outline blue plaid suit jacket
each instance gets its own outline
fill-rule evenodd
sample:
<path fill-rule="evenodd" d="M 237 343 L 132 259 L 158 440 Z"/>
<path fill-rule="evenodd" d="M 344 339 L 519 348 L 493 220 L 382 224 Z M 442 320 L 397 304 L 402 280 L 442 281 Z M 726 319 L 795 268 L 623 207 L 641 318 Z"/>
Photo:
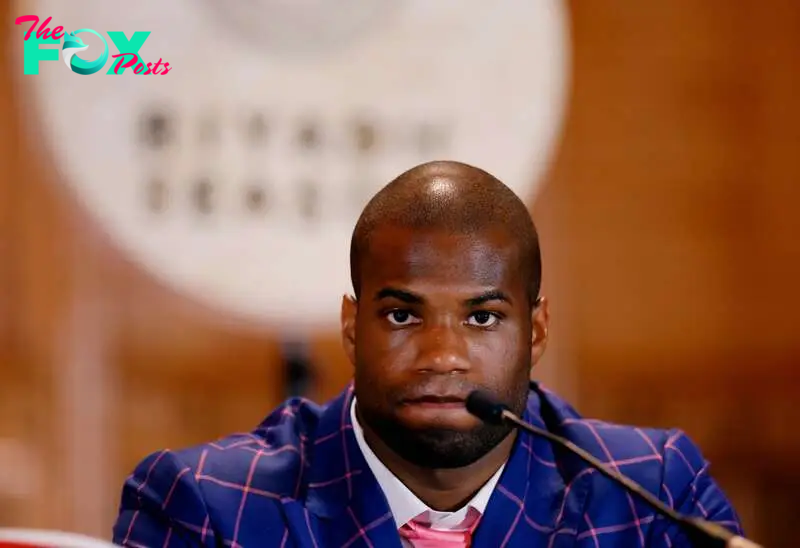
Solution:
<path fill-rule="evenodd" d="M 134 547 L 206 547 L 401 548 L 396 526 L 383 494 L 357 446 L 349 417 L 352 385 L 323 408 L 303 399 L 290 399 L 268 416 L 256 430 L 185 450 L 157 452 L 143 460 L 124 484 L 119 515 L 113 530 L 114 543 Z M 679 547 L 692 545 L 682 532 L 603 476 L 541 438 L 520 434 L 501 478 L 472 540 L 475 548 L 519 547 L 586 548 Z M 742 535 L 737 515 L 712 478 L 700 451 L 682 432 L 628 427 L 583 419 L 560 398 L 533 383 L 524 419 L 564 436 L 631 477 L 678 511 L 711 519 Z"/>

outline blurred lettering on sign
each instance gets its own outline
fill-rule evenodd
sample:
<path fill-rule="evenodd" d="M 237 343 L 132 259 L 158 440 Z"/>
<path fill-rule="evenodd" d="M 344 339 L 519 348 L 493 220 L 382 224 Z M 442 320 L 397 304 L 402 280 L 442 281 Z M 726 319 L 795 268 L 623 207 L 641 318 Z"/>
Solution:
<path fill-rule="evenodd" d="M 77 74 L 88 75 L 98 72 L 107 64 L 109 57 L 109 45 L 101 33 L 91 29 L 79 29 L 72 32 L 65 32 L 63 26 L 57 26 L 52 29 L 47 26 L 53 17 L 49 17 L 40 23 L 40 18 L 36 15 L 22 15 L 15 20 L 15 25 L 31 24 L 24 36 L 24 75 L 39 75 L 39 61 L 58 61 L 58 49 L 40 47 L 44 45 L 60 44 L 63 37 L 62 58 L 67 67 Z M 111 56 L 112 64 L 107 73 L 117 75 L 124 73 L 126 68 L 132 68 L 135 74 L 152 75 L 166 75 L 171 69 L 169 63 L 159 59 L 157 63 L 143 61 L 139 55 L 139 51 L 150 34 L 150 31 L 135 31 L 129 39 L 122 31 L 110 31 L 106 33 L 119 52 Z M 86 61 L 76 54 L 90 48 L 78 35 L 88 33 L 99 38 L 104 48 L 102 53 L 93 61 Z"/>
<path fill-rule="evenodd" d="M 267 105 L 239 116 L 210 116 L 211 107 L 200 107 L 194 116 L 177 116 L 181 105 L 176 104 L 168 108 L 143 109 L 134 129 L 141 149 L 139 165 L 143 167 L 139 205 L 152 214 L 180 216 L 182 210 L 190 210 L 204 217 L 213 215 L 218 227 L 234 228 L 253 219 L 296 221 L 308 226 L 333 221 L 348 223 L 357 216 L 368 199 L 386 182 L 379 168 L 394 156 L 408 157 L 408 164 L 421 163 L 432 157 L 449 157 L 452 153 L 453 126 L 448 118 L 429 115 L 422 119 L 390 115 L 366 117 L 355 111 L 336 120 L 303 117 L 302 110 L 265 116 Z M 261 158 L 275 150 L 295 153 L 306 162 L 315 162 L 324 154 L 350 159 L 335 173 L 281 173 L 276 160 L 266 162 Z M 220 134 L 229 136 L 230 145 L 239 149 L 238 170 L 226 169 L 221 154 Z M 193 159 L 202 154 L 206 156 L 202 170 L 197 171 Z M 337 196 L 327 197 L 325 186 L 337 186 Z M 178 134 L 184 135 L 184 144 L 178 145 Z"/>

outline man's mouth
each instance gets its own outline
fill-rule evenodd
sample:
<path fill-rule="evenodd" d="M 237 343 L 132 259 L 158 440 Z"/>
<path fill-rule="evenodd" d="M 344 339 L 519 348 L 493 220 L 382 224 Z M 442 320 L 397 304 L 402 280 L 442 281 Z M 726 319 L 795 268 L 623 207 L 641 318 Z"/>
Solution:
<path fill-rule="evenodd" d="M 403 404 L 427 407 L 454 407 L 463 407 L 465 404 L 465 399 L 457 396 L 449 396 L 428 395 L 410 399 L 404 400 Z"/>

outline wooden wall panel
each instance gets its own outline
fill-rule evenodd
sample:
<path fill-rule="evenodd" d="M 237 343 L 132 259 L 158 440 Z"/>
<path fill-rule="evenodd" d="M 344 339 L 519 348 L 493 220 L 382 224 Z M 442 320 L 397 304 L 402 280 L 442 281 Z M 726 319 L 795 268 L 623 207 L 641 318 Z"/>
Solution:
<path fill-rule="evenodd" d="M 731 493 L 751 533 L 768 545 L 786 546 L 791 521 L 776 522 L 799 477 L 792 464 L 800 458 L 800 448 L 788 431 L 792 401 L 800 390 L 798 320 L 800 265 L 800 218 L 793 212 L 800 198 L 800 168 L 794 158 L 800 124 L 797 71 L 790 68 L 800 52 L 800 5 L 787 0 L 770 4 L 770 10 L 755 2 L 681 0 L 674 2 L 572 2 L 574 70 L 571 111 L 545 202 L 537 204 L 537 212 L 555 206 L 560 215 L 552 225 L 566 247 L 555 255 L 561 272 L 557 292 L 567 296 L 557 313 L 568 316 L 570 361 L 575 367 L 579 408 L 585 413 L 622 422 L 682 427 L 701 445 L 724 488 Z"/>

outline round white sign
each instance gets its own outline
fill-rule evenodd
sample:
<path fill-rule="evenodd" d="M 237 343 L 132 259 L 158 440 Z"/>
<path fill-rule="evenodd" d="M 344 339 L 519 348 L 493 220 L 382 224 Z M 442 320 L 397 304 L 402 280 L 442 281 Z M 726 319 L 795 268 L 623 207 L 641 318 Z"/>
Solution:
<path fill-rule="evenodd" d="M 362 207 L 377 190 L 406 169 L 432 159 L 460 160 L 492 172 L 526 199 L 532 198 L 555 145 L 566 104 L 569 42 L 566 9 L 562 0 L 511 0 L 494 4 L 480 0 L 266 0 L 243 2 L 208 0 L 140 0 L 122 5 L 104 0 L 40 0 L 23 3 L 51 27 L 63 26 L 65 31 L 92 29 L 72 37 L 66 54 L 58 44 L 59 59 L 38 61 L 38 74 L 25 77 L 38 107 L 37 116 L 63 177 L 80 201 L 123 250 L 155 276 L 187 296 L 235 316 L 288 329 L 315 329 L 336 325 L 341 296 L 350 290 L 348 257 L 350 234 Z M 106 74 L 117 62 L 132 60 L 134 52 L 158 74 L 134 74 L 133 65 L 120 75 Z M 75 73 L 75 57 L 89 64 L 102 55 L 105 39 L 110 59 L 100 71 L 87 75 Z M 17 26 L 20 44 L 30 24 Z"/>

